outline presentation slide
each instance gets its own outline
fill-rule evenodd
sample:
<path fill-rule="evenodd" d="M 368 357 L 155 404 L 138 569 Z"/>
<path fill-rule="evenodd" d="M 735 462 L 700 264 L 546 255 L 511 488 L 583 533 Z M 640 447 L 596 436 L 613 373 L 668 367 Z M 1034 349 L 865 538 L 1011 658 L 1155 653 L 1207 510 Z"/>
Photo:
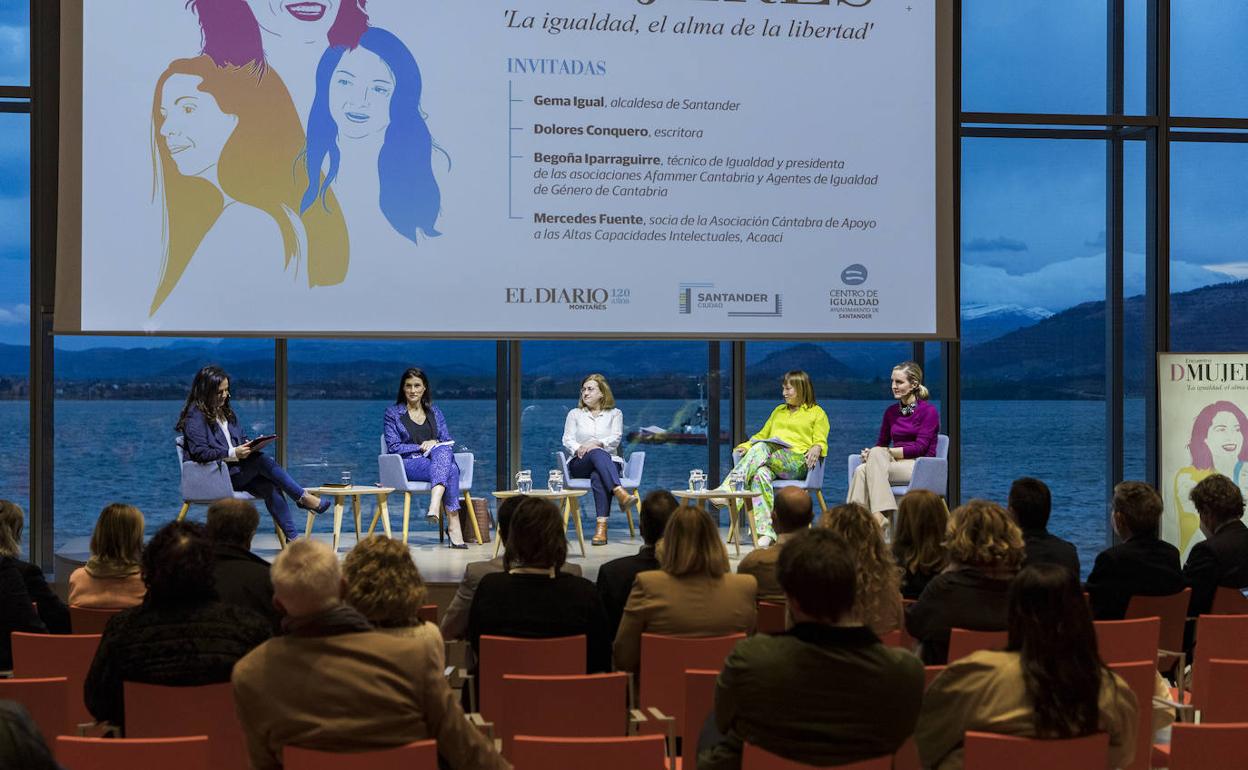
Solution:
<path fill-rule="evenodd" d="M 869 0 L 482 0 L 436 3 L 407 0 L 168 0 L 85 0 L 83 9 L 81 329 L 85 331 L 180 333 L 730 336 L 775 335 L 932 335 L 937 333 L 937 15 L 934 2 Z"/>

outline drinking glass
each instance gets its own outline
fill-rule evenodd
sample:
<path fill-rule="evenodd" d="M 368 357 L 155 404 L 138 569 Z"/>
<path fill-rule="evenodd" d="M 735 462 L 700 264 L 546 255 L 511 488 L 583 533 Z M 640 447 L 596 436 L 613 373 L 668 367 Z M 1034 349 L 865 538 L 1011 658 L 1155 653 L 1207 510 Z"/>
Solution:
<path fill-rule="evenodd" d="M 564 479 L 561 470 L 551 470 L 548 479 L 548 488 L 551 493 L 561 493 L 563 490 Z"/>
<path fill-rule="evenodd" d="M 516 474 L 516 487 L 518 492 L 522 494 L 529 494 L 532 490 L 532 478 L 530 470 L 522 470 Z"/>
<path fill-rule="evenodd" d="M 690 472 L 689 483 L 690 490 L 694 492 L 703 492 L 706 488 L 706 477 L 704 472 L 700 469 L 695 469 Z"/>
<path fill-rule="evenodd" d="M 350 470 L 343 470 L 341 474 L 341 481 L 344 486 L 349 487 L 352 485 L 352 476 Z"/>
<path fill-rule="evenodd" d="M 734 470 L 730 475 L 731 487 L 734 492 L 743 492 L 745 489 L 745 480 L 744 473 L 739 470 Z"/>

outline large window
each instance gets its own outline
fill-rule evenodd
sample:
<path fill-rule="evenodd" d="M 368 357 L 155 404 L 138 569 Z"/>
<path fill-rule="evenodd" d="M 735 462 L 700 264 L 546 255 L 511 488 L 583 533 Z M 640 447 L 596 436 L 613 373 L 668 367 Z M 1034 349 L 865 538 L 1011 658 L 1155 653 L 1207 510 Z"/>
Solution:
<path fill-rule="evenodd" d="M 0 277 L 0 364 L 0 436 L 6 437 L 0 443 L 0 497 L 12 500 L 29 510 L 29 392 L 30 290 L 30 195 L 29 116 L 19 114 L 0 114 Z M 0 57 L 0 78 L 5 77 L 4 60 Z M 14 37 L 18 35 L 19 27 L 0 27 L 0 31 L 12 28 Z M 15 66 L 11 56 L 7 66 Z"/>

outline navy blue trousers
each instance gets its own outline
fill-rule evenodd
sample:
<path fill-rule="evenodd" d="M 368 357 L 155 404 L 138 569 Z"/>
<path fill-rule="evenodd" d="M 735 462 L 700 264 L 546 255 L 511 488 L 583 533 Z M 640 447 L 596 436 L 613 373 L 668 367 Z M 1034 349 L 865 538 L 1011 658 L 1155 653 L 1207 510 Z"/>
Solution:
<path fill-rule="evenodd" d="M 573 478 L 590 478 L 597 518 L 609 518 L 611 503 L 613 499 L 612 490 L 620 484 L 619 468 L 606 451 L 600 448 L 594 448 L 580 458 L 573 456 L 568 463 L 568 469 Z"/>
<path fill-rule="evenodd" d="M 254 452 L 244 459 L 237 462 L 238 473 L 231 474 L 232 487 L 236 490 L 247 492 L 262 500 L 271 516 L 290 540 L 299 536 L 285 496 L 298 501 L 306 491 L 274 460 L 261 452 Z"/>

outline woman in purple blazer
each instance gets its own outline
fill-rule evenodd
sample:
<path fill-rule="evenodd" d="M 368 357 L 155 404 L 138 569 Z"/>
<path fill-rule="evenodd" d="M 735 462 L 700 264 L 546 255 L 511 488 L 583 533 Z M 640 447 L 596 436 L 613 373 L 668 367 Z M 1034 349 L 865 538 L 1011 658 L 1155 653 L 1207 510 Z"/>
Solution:
<path fill-rule="evenodd" d="M 935 457 L 939 430 L 939 411 L 928 402 L 929 390 L 922 384 L 923 372 L 918 363 L 907 361 L 894 366 L 891 375 L 891 391 L 897 402 L 885 410 L 876 445 L 862 450 L 863 463 L 856 469 L 851 480 L 847 502 L 856 502 L 868 508 L 882 525 L 891 525 L 891 516 L 898 506 L 890 487 L 910 482 L 916 457 Z"/>
<path fill-rule="evenodd" d="M 445 504 L 450 548 L 467 549 L 461 531 L 458 513 L 460 504 L 459 471 L 453 452 L 454 443 L 441 410 L 432 404 L 428 378 L 421 369 L 412 367 L 404 370 L 394 404 L 386 408 L 383 419 L 383 432 L 387 453 L 400 455 L 403 459 L 406 476 L 409 480 L 427 482 L 432 485 L 427 517 L 436 522 L 439 507 Z"/>

